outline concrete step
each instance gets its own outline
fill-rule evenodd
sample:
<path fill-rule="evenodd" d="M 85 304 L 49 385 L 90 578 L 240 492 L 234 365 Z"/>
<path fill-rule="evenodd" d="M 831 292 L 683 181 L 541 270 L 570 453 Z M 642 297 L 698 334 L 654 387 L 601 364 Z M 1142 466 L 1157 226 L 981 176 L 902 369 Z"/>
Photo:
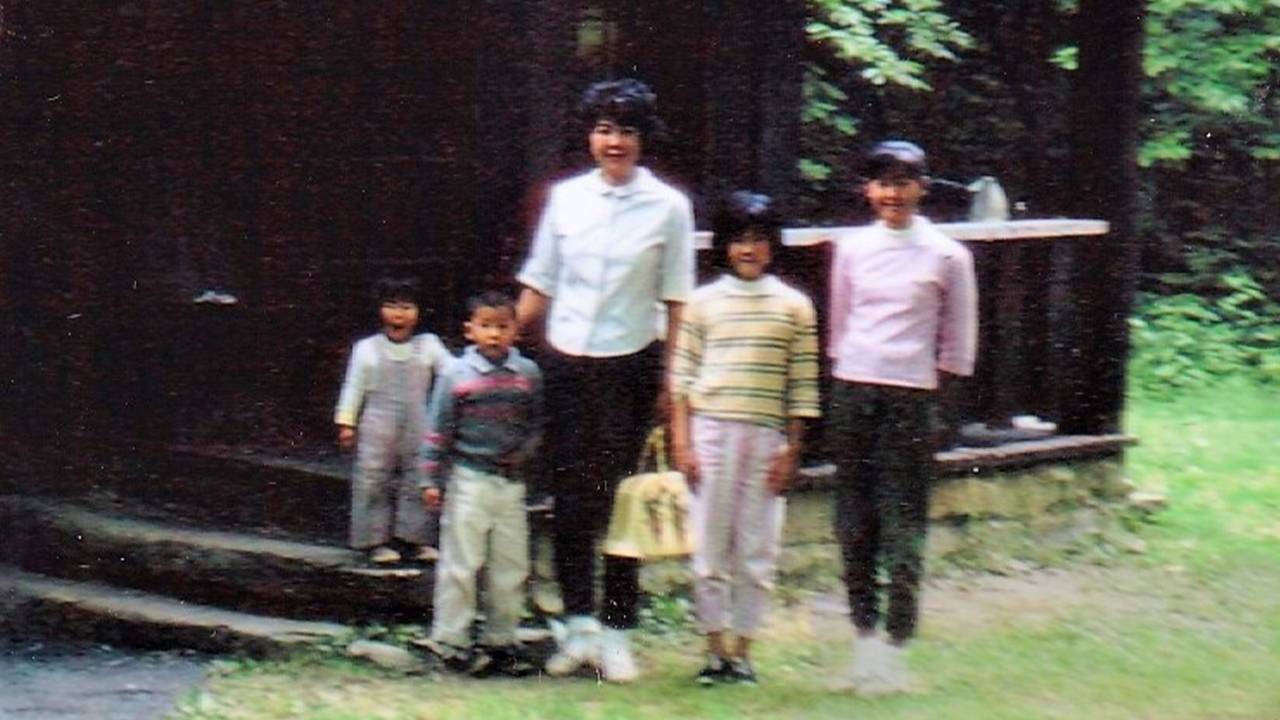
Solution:
<path fill-rule="evenodd" d="M 247 533 L 207 530 L 114 515 L 58 500 L 0 496 L 0 526 L 13 528 L 10 537 L 22 540 L 8 543 L 1 560 L 34 572 L 76 580 L 98 580 L 120 586 L 147 590 L 188 601 L 290 618 L 377 621 L 427 622 L 434 574 L 430 567 L 376 568 L 366 566 L 363 554 L 342 547 L 269 538 Z"/>
<path fill-rule="evenodd" d="M 149 445 L 144 443 L 67 439 L 56 447 L 29 448 L 24 471 L 43 494 L 85 499 L 123 515 L 198 526 L 236 529 L 263 536 L 345 545 L 349 511 L 349 484 L 344 466 L 337 459 L 327 463 L 292 462 L 285 458 L 260 456 L 229 448 L 196 448 Z"/>
<path fill-rule="evenodd" d="M 10 566 L 0 566 L 0 624 L 22 625 L 14 630 L 64 637 L 89 638 L 114 644 L 152 648 L 189 648 L 214 652 L 237 651 L 257 655 L 275 654 L 310 643 L 339 642 L 351 635 L 351 629 L 341 624 L 288 620 L 220 609 L 100 583 L 81 582 L 25 572 Z"/>

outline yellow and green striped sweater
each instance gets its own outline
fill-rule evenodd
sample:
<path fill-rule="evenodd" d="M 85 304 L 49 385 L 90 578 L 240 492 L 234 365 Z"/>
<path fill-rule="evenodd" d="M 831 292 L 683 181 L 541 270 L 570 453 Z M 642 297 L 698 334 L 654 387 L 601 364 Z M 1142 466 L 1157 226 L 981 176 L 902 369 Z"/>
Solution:
<path fill-rule="evenodd" d="M 720 419 L 740 421 L 782 429 L 790 418 L 819 418 L 818 353 L 815 310 L 809 298 L 770 274 L 751 282 L 727 275 L 696 290 L 686 305 L 672 362 L 670 381 L 672 399 L 686 399 L 693 413 Z"/>

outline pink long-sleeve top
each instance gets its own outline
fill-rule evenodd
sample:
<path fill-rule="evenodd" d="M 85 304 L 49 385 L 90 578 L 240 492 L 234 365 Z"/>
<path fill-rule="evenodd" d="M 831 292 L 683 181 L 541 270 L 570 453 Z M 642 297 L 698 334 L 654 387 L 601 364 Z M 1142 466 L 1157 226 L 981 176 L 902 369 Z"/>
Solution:
<path fill-rule="evenodd" d="M 972 253 L 960 243 L 942 234 L 926 219 L 917 215 L 908 229 L 895 231 L 880 223 L 861 228 L 836 240 L 830 287 L 828 356 L 833 359 L 833 377 L 846 381 L 928 389 L 938 387 L 938 370 L 957 375 L 973 374 L 977 342 L 977 292 Z"/>

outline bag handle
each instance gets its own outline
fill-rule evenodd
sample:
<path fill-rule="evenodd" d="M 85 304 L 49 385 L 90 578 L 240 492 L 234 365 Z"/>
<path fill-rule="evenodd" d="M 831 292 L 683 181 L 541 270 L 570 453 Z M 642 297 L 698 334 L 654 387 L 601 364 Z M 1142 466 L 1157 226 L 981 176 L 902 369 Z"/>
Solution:
<path fill-rule="evenodd" d="M 670 468 L 667 457 L 665 441 L 667 431 L 663 425 L 657 425 L 650 430 L 637 462 L 637 474 L 645 472 L 648 462 L 651 458 L 657 472 L 668 472 Z"/>

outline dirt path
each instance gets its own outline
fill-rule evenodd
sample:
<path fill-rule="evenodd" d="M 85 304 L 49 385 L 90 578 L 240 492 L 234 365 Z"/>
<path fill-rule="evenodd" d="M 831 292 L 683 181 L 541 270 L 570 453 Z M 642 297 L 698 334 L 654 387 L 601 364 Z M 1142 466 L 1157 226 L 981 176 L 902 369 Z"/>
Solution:
<path fill-rule="evenodd" d="M 951 635 L 978 632 L 1007 624 L 1015 618 L 1022 624 L 1050 622 L 1066 614 L 1088 607 L 1134 608 L 1146 601 L 1132 592 L 1137 582 L 1134 569 L 1075 568 L 1071 569 L 1036 569 L 1009 575 L 982 574 L 931 581 L 925 589 L 922 606 L 923 621 Z"/>
<path fill-rule="evenodd" d="M 1015 623 L 1023 626 L 1052 622 L 1073 613 L 1103 610 L 1126 613 L 1168 615 L 1174 599 L 1205 594 L 1205 589 L 1191 590 L 1186 578 L 1176 571 L 1128 566 L 1106 567 L 1078 566 L 1073 568 L 1030 569 L 1005 575 L 975 573 L 927 580 L 921 598 L 922 623 L 930 634 L 954 637 L 967 636 Z M 847 633 L 847 604 L 842 592 L 814 595 L 806 608 L 816 634 Z"/>
<path fill-rule="evenodd" d="M 0 720 L 143 720 L 163 718 L 183 695 L 203 683 L 210 657 L 176 653 L 143 653 L 93 646 L 76 646 L 0 640 Z M 1165 614 L 1171 597 L 1192 589 L 1177 574 L 1155 569 L 1078 567 L 1069 569 L 1039 569 L 1008 575 L 979 574 L 929 579 L 922 598 L 922 615 L 930 633 L 953 637 L 969 635 L 1009 624 L 1048 623 L 1072 613 L 1102 608 L 1124 612 Z M 800 605 L 779 613 L 769 630 L 789 634 L 809 624 L 815 636 L 844 637 L 849 631 L 841 593 L 823 593 Z M 1164 592 L 1151 592 L 1158 585 Z"/>
<path fill-rule="evenodd" d="M 44 643 L 39 641 L 17 639 L 0 642 L 0 720 L 157 720 L 166 716 L 181 696 L 203 682 L 208 658 L 183 653 L 165 652 L 129 652 L 101 646 L 84 646 Z"/>

